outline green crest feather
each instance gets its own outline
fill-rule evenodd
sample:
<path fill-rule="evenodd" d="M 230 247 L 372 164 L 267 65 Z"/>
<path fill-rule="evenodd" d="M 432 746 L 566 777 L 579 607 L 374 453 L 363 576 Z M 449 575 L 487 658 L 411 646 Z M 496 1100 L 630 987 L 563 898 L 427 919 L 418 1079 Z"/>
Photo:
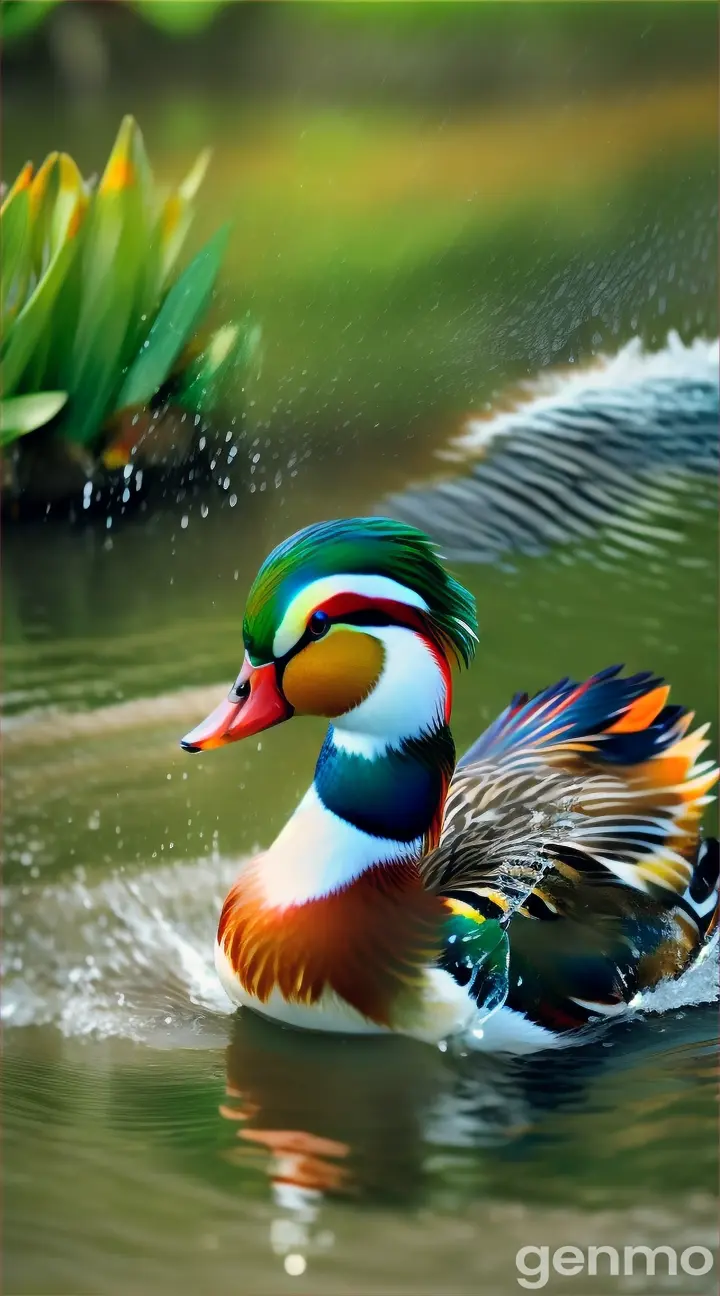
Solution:
<path fill-rule="evenodd" d="M 270 660 L 275 631 L 290 601 L 303 586 L 314 580 L 340 573 L 373 575 L 389 577 L 419 594 L 427 604 L 430 627 L 452 652 L 458 661 L 468 665 L 474 654 L 477 641 L 477 620 L 474 597 L 445 570 L 430 538 L 415 528 L 391 519 L 372 517 L 326 521 L 306 527 L 278 545 L 263 563 L 248 596 L 244 625 L 246 647 L 257 660 Z"/>

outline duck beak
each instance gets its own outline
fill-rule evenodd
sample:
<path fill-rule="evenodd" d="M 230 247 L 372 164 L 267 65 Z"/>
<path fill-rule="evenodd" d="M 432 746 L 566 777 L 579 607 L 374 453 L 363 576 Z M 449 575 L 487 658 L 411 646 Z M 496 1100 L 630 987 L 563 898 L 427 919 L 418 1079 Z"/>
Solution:
<path fill-rule="evenodd" d="M 229 695 L 208 717 L 180 740 L 180 746 L 186 751 L 192 753 L 214 749 L 258 733 L 282 722 L 293 714 L 293 710 L 279 689 L 275 663 L 254 668 L 246 658 L 240 675 Z"/>

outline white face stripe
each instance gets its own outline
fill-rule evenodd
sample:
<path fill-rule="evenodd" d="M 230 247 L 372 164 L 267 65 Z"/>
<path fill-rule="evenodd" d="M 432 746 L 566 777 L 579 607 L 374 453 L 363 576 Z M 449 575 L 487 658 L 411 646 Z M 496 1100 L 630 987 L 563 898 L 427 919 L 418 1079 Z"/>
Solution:
<path fill-rule="evenodd" d="M 395 601 L 428 612 L 428 605 L 418 593 L 401 583 L 383 576 L 357 574 L 338 574 L 313 581 L 301 589 L 290 603 L 276 632 L 273 644 L 273 653 L 276 658 L 283 657 L 298 642 L 305 630 L 308 619 L 313 610 L 329 599 L 341 594 L 356 594 L 364 598 Z"/>
<path fill-rule="evenodd" d="M 386 746 L 397 747 L 403 739 L 416 737 L 424 732 L 431 731 L 445 720 L 447 682 L 439 663 L 427 642 L 412 630 L 398 626 L 373 627 L 371 634 L 383 644 L 385 651 L 384 665 L 377 683 L 367 698 L 357 706 L 334 721 L 333 735 L 337 745 L 342 745 L 344 735 L 350 733 L 383 740 Z"/>

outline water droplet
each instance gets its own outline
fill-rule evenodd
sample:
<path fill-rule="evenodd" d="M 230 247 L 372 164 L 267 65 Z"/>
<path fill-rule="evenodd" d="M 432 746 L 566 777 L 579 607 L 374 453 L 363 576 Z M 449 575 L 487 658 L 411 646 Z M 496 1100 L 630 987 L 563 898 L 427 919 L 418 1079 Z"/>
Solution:
<path fill-rule="evenodd" d="M 284 1269 L 289 1276 L 301 1276 L 305 1271 L 307 1267 L 307 1263 L 305 1257 L 297 1253 L 293 1253 L 286 1256 L 284 1260 Z"/>
<path fill-rule="evenodd" d="M 183 515 L 181 519 L 181 523 L 180 524 L 182 529 L 186 529 L 189 524 L 189 519 L 188 515 Z"/>

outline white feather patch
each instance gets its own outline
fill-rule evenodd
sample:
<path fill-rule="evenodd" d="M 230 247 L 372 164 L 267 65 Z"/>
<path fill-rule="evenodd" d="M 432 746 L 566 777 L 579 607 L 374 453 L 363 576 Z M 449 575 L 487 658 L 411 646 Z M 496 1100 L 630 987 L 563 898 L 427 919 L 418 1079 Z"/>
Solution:
<path fill-rule="evenodd" d="M 347 885 L 374 865 L 419 858 L 422 848 L 422 837 L 406 843 L 374 836 L 363 832 L 325 807 L 313 784 L 264 857 L 261 872 L 265 903 L 271 907 L 284 908 L 324 897 Z"/>
<path fill-rule="evenodd" d="M 383 644 L 385 651 L 384 666 L 376 686 L 365 700 L 338 720 L 335 725 L 336 740 L 349 732 L 383 739 L 388 746 L 398 746 L 403 739 L 416 737 L 435 728 L 444 721 L 446 681 L 437 659 L 426 642 L 412 630 L 397 626 L 372 628 L 371 634 Z"/>

